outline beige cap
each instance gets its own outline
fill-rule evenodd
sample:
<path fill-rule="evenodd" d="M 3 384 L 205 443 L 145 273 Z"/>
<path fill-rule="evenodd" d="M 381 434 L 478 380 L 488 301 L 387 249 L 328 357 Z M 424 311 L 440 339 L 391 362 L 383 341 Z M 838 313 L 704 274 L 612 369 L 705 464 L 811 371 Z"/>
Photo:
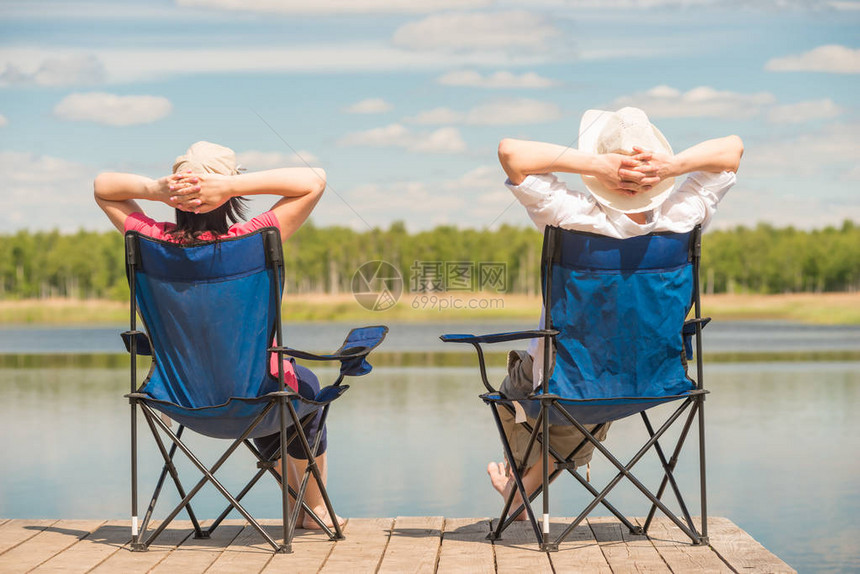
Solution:
<path fill-rule="evenodd" d="M 173 173 L 176 173 L 189 170 L 198 173 L 214 173 L 224 175 L 234 175 L 239 173 L 237 161 L 234 151 L 226 147 L 206 141 L 199 141 L 190 146 L 184 155 L 177 157 L 173 166 Z"/>
<path fill-rule="evenodd" d="M 611 153 L 632 154 L 634 145 L 650 151 L 674 155 L 671 147 L 665 137 L 648 119 L 646 114 L 640 108 L 626 107 L 614 112 L 595 110 L 587 110 L 581 120 L 579 136 L 579 150 L 599 154 Z M 599 203 L 625 213 L 634 213 L 648 211 L 658 207 L 674 190 L 674 177 L 664 180 L 650 190 L 632 195 L 612 191 L 601 184 L 595 177 L 583 175 L 582 178 L 586 187 Z"/>

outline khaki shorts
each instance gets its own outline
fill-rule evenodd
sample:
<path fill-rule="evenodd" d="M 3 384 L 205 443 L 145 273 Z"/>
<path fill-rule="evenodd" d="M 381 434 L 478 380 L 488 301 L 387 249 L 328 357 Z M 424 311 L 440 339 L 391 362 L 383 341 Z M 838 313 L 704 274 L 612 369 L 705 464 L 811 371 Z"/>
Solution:
<path fill-rule="evenodd" d="M 499 390 L 510 399 L 524 398 L 533 391 L 533 359 L 526 351 L 510 351 L 508 358 L 508 373 Z M 504 430 L 509 441 L 517 466 L 521 466 L 530 435 L 523 425 L 516 423 L 514 415 L 505 406 L 498 409 Z M 551 425 L 549 427 L 550 445 L 562 455 L 568 455 L 584 440 L 584 436 L 575 427 L 568 425 Z M 591 460 L 594 447 L 592 443 L 587 441 L 573 459 L 577 466 L 583 466 Z M 541 456 L 541 448 L 536 440 L 524 467 L 529 468 L 538 462 Z M 595 437 L 602 442 L 606 437 L 610 423 L 606 423 Z M 528 424 L 533 428 L 536 421 L 533 417 L 527 417 Z M 591 433 L 598 425 L 585 425 L 586 429 Z"/>

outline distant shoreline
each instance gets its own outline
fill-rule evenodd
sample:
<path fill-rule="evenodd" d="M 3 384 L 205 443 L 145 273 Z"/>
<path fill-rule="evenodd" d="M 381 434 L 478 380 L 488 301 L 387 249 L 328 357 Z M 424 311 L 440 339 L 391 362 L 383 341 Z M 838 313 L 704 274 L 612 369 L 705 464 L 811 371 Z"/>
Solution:
<path fill-rule="evenodd" d="M 351 294 L 327 295 L 286 295 L 283 302 L 284 320 L 296 322 L 354 322 L 363 324 L 400 322 L 410 323 L 521 321 L 536 321 L 539 314 L 540 299 L 536 296 L 449 292 L 423 295 L 406 294 L 391 308 L 381 312 L 364 309 Z M 782 294 L 781 295 L 723 294 L 703 297 L 703 314 L 718 320 L 782 320 L 812 324 L 835 325 L 860 325 L 860 293 Z M 128 307 L 126 303 L 107 300 L 79 300 L 54 298 L 0 301 L 0 325 L 27 324 L 61 325 L 78 324 L 114 324 L 128 322 Z"/>

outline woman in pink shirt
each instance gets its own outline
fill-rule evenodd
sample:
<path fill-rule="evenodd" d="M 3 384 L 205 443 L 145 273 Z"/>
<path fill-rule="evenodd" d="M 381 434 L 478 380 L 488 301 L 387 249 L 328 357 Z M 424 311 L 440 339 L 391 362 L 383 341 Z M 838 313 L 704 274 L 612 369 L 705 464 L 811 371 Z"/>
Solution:
<path fill-rule="evenodd" d="M 144 176 L 125 173 L 101 173 L 94 182 L 95 200 L 118 230 L 124 232 L 133 230 L 155 238 L 187 244 L 246 234 L 263 227 L 278 227 L 283 241 L 291 236 L 306 220 L 322 195 L 326 185 L 325 172 L 317 168 L 282 168 L 240 175 L 234 152 L 228 148 L 203 141 L 194 144 L 174 162 L 172 174 L 155 180 Z M 245 196 L 259 194 L 282 196 L 270 210 L 246 222 L 242 220 L 245 213 Z M 175 208 L 176 222 L 157 222 L 146 215 L 136 200 L 160 201 Z M 294 389 L 304 396 L 312 399 L 319 390 L 319 382 L 310 370 L 296 365 Z M 295 489 L 307 465 L 300 448 L 288 447 L 289 482 Z M 327 474 L 326 439 L 325 427 L 320 428 L 319 416 L 305 429 L 312 443 L 317 432 L 322 432 L 319 455 L 316 460 L 324 481 Z M 331 522 L 319 490 L 314 481 L 309 481 L 304 501 L 331 527 Z M 270 455 L 279 444 L 279 434 L 254 440 L 264 455 Z M 313 520 L 306 516 L 300 518 L 303 528 L 319 528 Z"/>

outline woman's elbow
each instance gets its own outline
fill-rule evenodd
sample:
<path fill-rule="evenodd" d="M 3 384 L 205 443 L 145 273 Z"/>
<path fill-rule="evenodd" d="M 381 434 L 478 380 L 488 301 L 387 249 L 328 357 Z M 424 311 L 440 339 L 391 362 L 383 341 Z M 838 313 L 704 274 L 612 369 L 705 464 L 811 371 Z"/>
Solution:
<path fill-rule="evenodd" d="M 325 171 L 321 168 L 314 168 L 315 179 L 314 184 L 309 192 L 315 195 L 322 195 L 326 187 L 327 183 L 327 176 Z"/>
<path fill-rule="evenodd" d="M 94 196 L 96 200 L 103 199 L 104 192 L 110 182 L 112 174 L 107 172 L 99 174 L 94 180 L 93 184 L 93 188 Z"/>

